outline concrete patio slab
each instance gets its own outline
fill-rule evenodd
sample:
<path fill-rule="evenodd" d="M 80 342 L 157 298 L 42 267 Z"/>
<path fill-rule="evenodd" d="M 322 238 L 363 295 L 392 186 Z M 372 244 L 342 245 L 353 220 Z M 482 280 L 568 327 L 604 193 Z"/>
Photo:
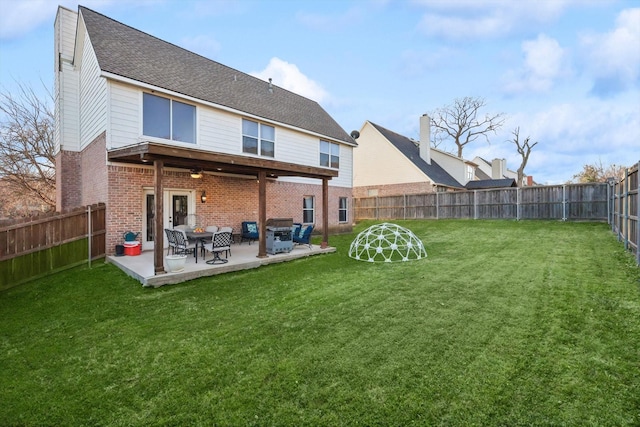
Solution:
<path fill-rule="evenodd" d="M 257 258 L 258 247 L 256 243 L 251 244 L 245 243 L 239 244 L 233 244 L 231 248 L 231 254 L 228 258 L 228 262 L 224 264 L 208 264 L 204 261 L 214 258 L 209 252 L 204 260 L 199 255 L 197 264 L 194 256 L 187 256 L 186 264 L 184 270 L 180 272 L 167 273 L 154 275 L 154 266 L 153 251 L 144 251 L 138 256 L 107 256 L 106 260 L 120 268 L 127 274 L 139 281 L 146 287 L 157 287 L 170 284 L 175 284 L 198 278 L 236 271 L 256 268 L 264 265 L 289 261 L 315 255 L 331 253 L 337 250 L 333 247 L 328 247 L 324 249 L 317 245 L 312 245 L 311 250 L 308 246 L 296 245 L 290 253 L 281 253 L 274 255 L 269 255 L 265 258 Z"/>

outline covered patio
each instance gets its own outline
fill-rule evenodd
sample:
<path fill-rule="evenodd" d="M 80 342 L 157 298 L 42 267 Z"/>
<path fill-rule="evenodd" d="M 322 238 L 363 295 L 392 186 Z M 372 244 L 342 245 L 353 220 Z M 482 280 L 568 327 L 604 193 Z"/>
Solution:
<path fill-rule="evenodd" d="M 231 247 L 231 255 L 227 258 L 228 262 L 224 264 L 208 264 L 199 256 L 197 264 L 194 256 L 187 256 L 186 264 L 184 270 L 180 272 L 160 274 L 154 274 L 154 251 L 143 251 L 139 256 L 108 256 L 107 261 L 117 266 L 130 276 L 141 282 L 144 287 L 157 287 L 170 284 L 175 284 L 194 279 L 230 272 L 255 268 L 265 265 L 293 260 L 314 255 L 331 253 L 337 250 L 333 247 L 323 248 L 318 245 L 312 245 L 311 249 L 305 245 L 295 245 L 292 251 L 288 253 L 281 253 L 264 257 L 257 257 L 258 249 L 258 244 L 245 242 L 240 244 L 234 243 Z M 207 253 L 206 260 L 212 259 L 212 255 Z"/>
<path fill-rule="evenodd" d="M 153 165 L 154 176 L 155 212 L 153 222 L 154 236 L 164 236 L 163 211 L 163 170 L 168 167 L 236 176 L 254 177 L 258 183 L 258 225 L 260 238 L 257 244 L 251 245 L 251 252 L 246 252 L 239 250 L 225 266 L 204 266 L 196 265 L 181 274 L 166 273 L 164 263 L 164 250 L 162 245 L 155 245 L 154 249 L 136 257 L 136 261 L 128 259 L 134 257 L 109 257 L 110 261 L 124 269 L 132 271 L 143 284 L 162 284 L 175 283 L 197 277 L 256 266 L 309 255 L 298 248 L 287 255 L 267 256 L 266 244 L 267 196 L 266 187 L 268 179 L 276 179 L 283 176 L 313 178 L 321 181 L 322 195 L 322 222 L 317 225 L 322 234 L 320 246 L 307 251 L 313 253 L 330 250 L 328 242 L 328 181 L 339 175 L 336 169 L 290 163 L 257 157 L 242 156 L 196 149 L 186 148 L 151 142 L 142 142 L 137 144 L 108 151 L 108 160 L 112 162 L 146 165 Z M 152 280 L 153 276 L 167 276 L 158 278 Z M 233 247 L 240 248 L 241 244 Z"/>

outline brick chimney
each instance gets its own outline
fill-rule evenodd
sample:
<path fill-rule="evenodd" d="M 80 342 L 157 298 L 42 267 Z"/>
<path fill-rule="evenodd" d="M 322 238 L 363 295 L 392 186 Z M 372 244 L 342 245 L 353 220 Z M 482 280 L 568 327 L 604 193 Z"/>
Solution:
<path fill-rule="evenodd" d="M 420 138 L 419 153 L 421 158 L 427 162 L 427 164 L 431 164 L 430 147 L 430 118 L 426 113 L 420 117 Z"/>
<path fill-rule="evenodd" d="M 526 178 L 527 180 L 527 184 L 525 185 L 529 186 L 533 186 L 533 177 L 530 175 L 529 174 Z"/>

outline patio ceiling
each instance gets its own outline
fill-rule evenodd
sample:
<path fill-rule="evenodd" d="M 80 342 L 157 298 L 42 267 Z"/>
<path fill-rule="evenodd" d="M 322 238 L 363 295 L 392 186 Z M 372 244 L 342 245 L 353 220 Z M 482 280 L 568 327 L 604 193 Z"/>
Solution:
<path fill-rule="evenodd" d="M 325 168 L 308 166 L 261 158 L 233 155 L 196 149 L 172 146 L 150 142 L 144 142 L 137 145 L 108 150 L 108 160 L 112 161 L 139 164 L 152 163 L 157 160 L 163 161 L 165 167 L 172 167 L 190 169 L 196 168 L 211 172 L 239 174 L 244 175 L 257 176 L 258 172 L 264 171 L 268 177 L 289 176 L 297 176 L 321 179 L 330 179 L 338 176 L 338 171 Z"/>

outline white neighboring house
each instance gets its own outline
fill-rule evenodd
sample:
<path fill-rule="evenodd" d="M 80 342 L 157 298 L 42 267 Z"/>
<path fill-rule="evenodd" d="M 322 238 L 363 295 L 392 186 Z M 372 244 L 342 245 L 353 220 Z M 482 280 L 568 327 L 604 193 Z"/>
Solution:
<path fill-rule="evenodd" d="M 507 168 L 506 159 L 501 159 L 495 158 L 490 162 L 478 156 L 477 156 L 472 160 L 477 166 L 476 176 L 477 175 L 479 179 L 503 179 L 505 178 L 517 180 L 517 171 L 514 171 Z M 518 186 L 533 186 L 532 177 L 525 174 L 523 176 L 523 182 Z"/>

